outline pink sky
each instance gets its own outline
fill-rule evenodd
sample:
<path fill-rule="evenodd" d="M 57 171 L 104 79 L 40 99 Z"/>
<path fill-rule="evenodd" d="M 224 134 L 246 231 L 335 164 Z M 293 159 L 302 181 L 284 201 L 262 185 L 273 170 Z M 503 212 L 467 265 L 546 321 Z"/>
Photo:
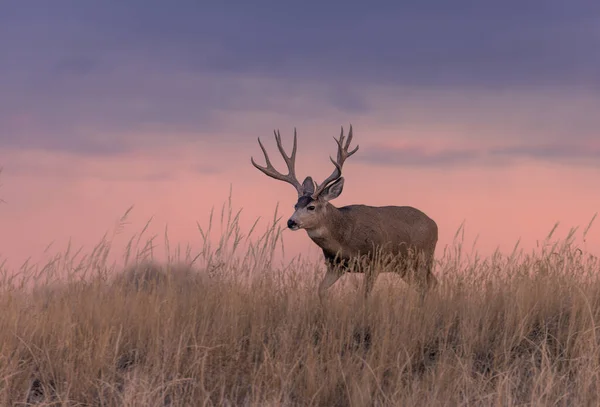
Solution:
<path fill-rule="evenodd" d="M 277 202 L 285 221 L 292 213 L 296 198 L 295 190 L 289 185 L 266 177 L 249 164 L 251 154 L 261 164 L 263 159 L 255 137 L 260 135 L 275 164 L 282 168 L 272 135 L 272 129 L 279 126 L 286 148 L 291 146 L 293 126 L 297 126 L 299 139 L 297 170 L 300 178 L 311 174 L 319 182 L 333 170 L 327 156 L 336 152 L 332 136 L 339 136 L 339 125 L 352 121 L 358 153 L 347 161 L 344 170 L 346 181 L 343 194 L 332 203 L 338 206 L 355 203 L 374 205 L 410 205 L 421 209 L 438 222 L 440 233 L 437 255 L 441 256 L 444 246 L 450 244 L 460 224 L 466 221 L 466 239 L 469 244 L 478 235 L 478 250 L 487 255 L 497 247 L 509 252 L 520 237 L 523 248 L 530 249 L 559 221 L 558 236 L 565 236 L 571 226 L 584 227 L 600 209 L 600 188 L 596 188 L 600 171 L 600 163 L 588 162 L 578 149 L 565 162 L 550 158 L 464 156 L 458 163 L 443 160 L 452 152 L 486 151 L 500 146 L 539 145 L 545 138 L 545 133 L 571 119 L 573 111 L 582 116 L 596 106 L 584 95 L 572 94 L 549 98 L 547 94 L 515 93 L 510 97 L 489 93 L 455 94 L 412 94 L 412 99 L 390 99 L 389 92 L 373 89 L 370 96 L 374 113 L 351 116 L 329 108 L 330 118 L 295 119 L 266 111 L 225 113 L 233 122 L 210 140 L 205 133 L 172 143 L 140 145 L 135 151 L 111 156 L 89 156 L 27 148 L 1 150 L 0 160 L 4 168 L 0 196 L 7 202 L 0 207 L 0 253 L 12 269 L 29 257 L 42 262 L 44 248 L 54 240 L 53 253 L 64 248 L 69 238 L 89 251 L 131 204 L 135 206 L 121 239 L 117 241 L 117 254 L 129 236 L 140 231 L 148 219 L 153 216 L 150 232 L 158 234 L 160 244 L 167 224 L 172 247 L 178 243 L 198 247 L 201 238 L 195 224 L 207 225 L 210 207 L 219 208 L 226 201 L 232 185 L 234 208 L 243 208 L 242 224 L 246 230 L 257 217 L 271 219 Z M 321 256 L 304 231 L 294 232 L 286 230 L 284 236 L 288 256 L 307 251 L 312 256 Z M 407 153 L 422 161 L 407 165 L 393 161 L 388 165 L 377 165 L 364 159 L 379 150 L 394 150 L 394 157 Z M 586 242 L 587 249 L 599 255 L 600 227 L 592 227 Z M 150 132 L 109 136 L 151 139 L 156 136 Z M 598 141 L 589 139 L 580 151 L 598 149 Z M 543 106 L 556 109 L 554 115 L 539 114 Z M 299 106 L 310 103 L 310 96 L 296 100 Z M 533 142 L 525 143 L 520 135 L 528 132 Z M 34 121 L 28 124 L 33 132 L 37 130 Z M 560 150 L 560 142 L 553 147 Z"/>

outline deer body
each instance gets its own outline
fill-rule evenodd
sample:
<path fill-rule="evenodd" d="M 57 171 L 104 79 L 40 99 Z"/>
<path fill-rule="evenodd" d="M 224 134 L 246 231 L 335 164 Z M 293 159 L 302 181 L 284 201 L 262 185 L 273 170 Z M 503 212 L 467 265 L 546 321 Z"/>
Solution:
<path fill-rule="evenodd" d="M 423 293 L 438 283 L 432 273 L 433 258 L 438 236 L 437 224 L 420 210 L 409 206 L 386 206 L 378 207 L 363 205 L 351 205 L 338 208 L 328 202 L 339 196 L 343 190 L 344 178 L 340 175 L 344 161 L 358 150 L 358 146 L 352 151 L 347 151 L 352 138 L 352 126 L 345 146 L 343 131 L 339 139 L 335 139 L 338 145 L 338 154 L 337 161 L 331 160 L 335 167 L 334 173 L 322 183 L 316 186 L 311 177 L 307 177 L 301 185 L 296 178 L 294 165 L 297 141 L 294 133 L 294 146 L 290 158 L 286 155 L 282 147 L 279 132 L 275 133 L 277 145 L 288 167 L 289 172 L 286 176 L 278 172 L 272 167 L 265 149 L 259 139 L 260 146 L 265 156 L 267 167 L 258 166 L 252 159 L 252 164 L 268 176 L 290 183 L 297 189 L 298 197 L 294 213 L 286 223 L 291 230 L 305 229 L 312 241 L 322 249 L 327 265 L 327 272 L 319 287 L 319 295 L 322 301 L 326 291 L 346 271 L 365 272 L 365 296 L 369 294 L 375 281 L 378 271 L 374 268 L 391 266 L 391 270 L 397 273 Z"/>
<path fill-rule="evenodd" d="M 415 208 L 407 206 L 390 206 L 376 207 L 364 205 L 353 205 L 337 208 L 330 204 L 332 216 L 326 219 L 323 226 L 306 230 L 309 236 L 323 251 L 326 257 L 335 256 L 339 251 L 339 257 L 346 259 L 371 253 L 374 247 L 389 248 L 390 252 L 396 255 L 407 255 L 408 246 L 418 247 L 433 253 L 437 242 L 438 233 L 436 223 L 421 211 Z"/>

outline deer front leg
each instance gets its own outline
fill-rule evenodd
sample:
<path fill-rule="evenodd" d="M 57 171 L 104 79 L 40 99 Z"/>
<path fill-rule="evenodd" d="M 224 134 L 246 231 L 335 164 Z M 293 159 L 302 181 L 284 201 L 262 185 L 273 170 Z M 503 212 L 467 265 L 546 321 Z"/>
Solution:
<path fill-rule="evenodd" d="M 330 287 L 340 278 L 342 273 L 337 270 L 329 264 L 327 264 L 327 271 L 324 277 L 319 286 L 318 293 L 321 304 L 325 303 L 324 302 L 325 296 L 328 289 Z"/>
<path fill-rule="evenodd" d="M 376 279 L 378 275 L 374 270 L 368 270 L 365 272 L 364 279 L 364 295 L 365 299 L 368 297 L 375 283 Z"/>

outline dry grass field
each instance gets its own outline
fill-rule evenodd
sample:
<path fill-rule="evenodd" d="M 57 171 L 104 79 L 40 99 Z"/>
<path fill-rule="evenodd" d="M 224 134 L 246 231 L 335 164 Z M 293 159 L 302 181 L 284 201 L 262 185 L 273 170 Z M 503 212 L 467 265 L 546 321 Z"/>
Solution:
<path fill-rule="evenodd" d="M 200 254 L 175 252 L 164 265 L 152 261 L 152 239 L 146 245 L 140 233 L 127 248 L 127 267 L 121 272 L 107 262 L 111 239 L 105 239 L 89 254 L 65 252 L 43 267 L 25 265 L 19 274 L 5 274 L 0 287 L 0 405 L 131 406 L 501 406 L 523 405 L 546 406 L 600 405 L 600 261 L 574 246 L 572 234 L 555 243 L 550 237 L 533 252 L 498 253 L 486 258 L 466 254 L 459 241 L 451 248 L 438 248 L 435 272 L 442 284 L 422 301 L 395 275 L 381 275 L 372 296 L 365 302 L 359 290 L 362 276 L 346 275 L 330 290 L 328 306 L 320 307 L 316 287 L 325 269 L 321 263 L 297 259 L 283 267 L 272 260 L 280 245 L 280 229 L 273 223 L 261 237 L 255 227 L 249 234 L 239 230 L 237 215 L 225 209 L 221 239 L 209 242 L 207 230 L 200 230 L 206 241 Z"/>

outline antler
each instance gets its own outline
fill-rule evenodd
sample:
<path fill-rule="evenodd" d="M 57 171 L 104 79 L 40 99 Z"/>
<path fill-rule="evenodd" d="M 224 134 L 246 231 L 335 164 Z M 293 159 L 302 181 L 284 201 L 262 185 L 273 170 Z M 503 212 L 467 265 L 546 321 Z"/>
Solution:
<path fill-rule="evenodd" d="M 352 127 L 351 124 L 345 145 L 344 143 L 345 137 L 343 133 L 343 127 L 342 125 L 340 137 L 339 139 L 334 138 L 338 146 L 337 161 L 334 161 L 330 155 L 330 161 L 334 164 L 335 168 L 332 174 L 321 183 L 317 187 L 312 196 L 315 200 L 321 192 L 331 183 L 338 180 L 342 175 L 342 167 L 346 159 L 354 154 L 358 150 L 359 146 L 357 145 L 355 149 L 351 151 L 348 151 L 353 135 Z"/>
<path fill-rule="evenodd" d="M 304 192 L 302 185 L 296 178 L 295 169 L 295 160 L 297 145 L 297 139 L 296 130 L 294 127 L 294 139 L 292 152 L 289 158 L 286 154 L 281 143 L 281 138 L 279 130 L 274 131 L 275 139 L 279 150 L 288 168 L 288 174 L 285 175 L 277 171 L 272 165 L 265 148 L 258 137 L 258 141 L 265 158 L 266 164 L 266 168 L 256 164 L 251 156 L 251 161 L 254 166 L 266 175 L 275 179 L 289 183 L 295 187 L 299 196 L 302 196 Z"/>

